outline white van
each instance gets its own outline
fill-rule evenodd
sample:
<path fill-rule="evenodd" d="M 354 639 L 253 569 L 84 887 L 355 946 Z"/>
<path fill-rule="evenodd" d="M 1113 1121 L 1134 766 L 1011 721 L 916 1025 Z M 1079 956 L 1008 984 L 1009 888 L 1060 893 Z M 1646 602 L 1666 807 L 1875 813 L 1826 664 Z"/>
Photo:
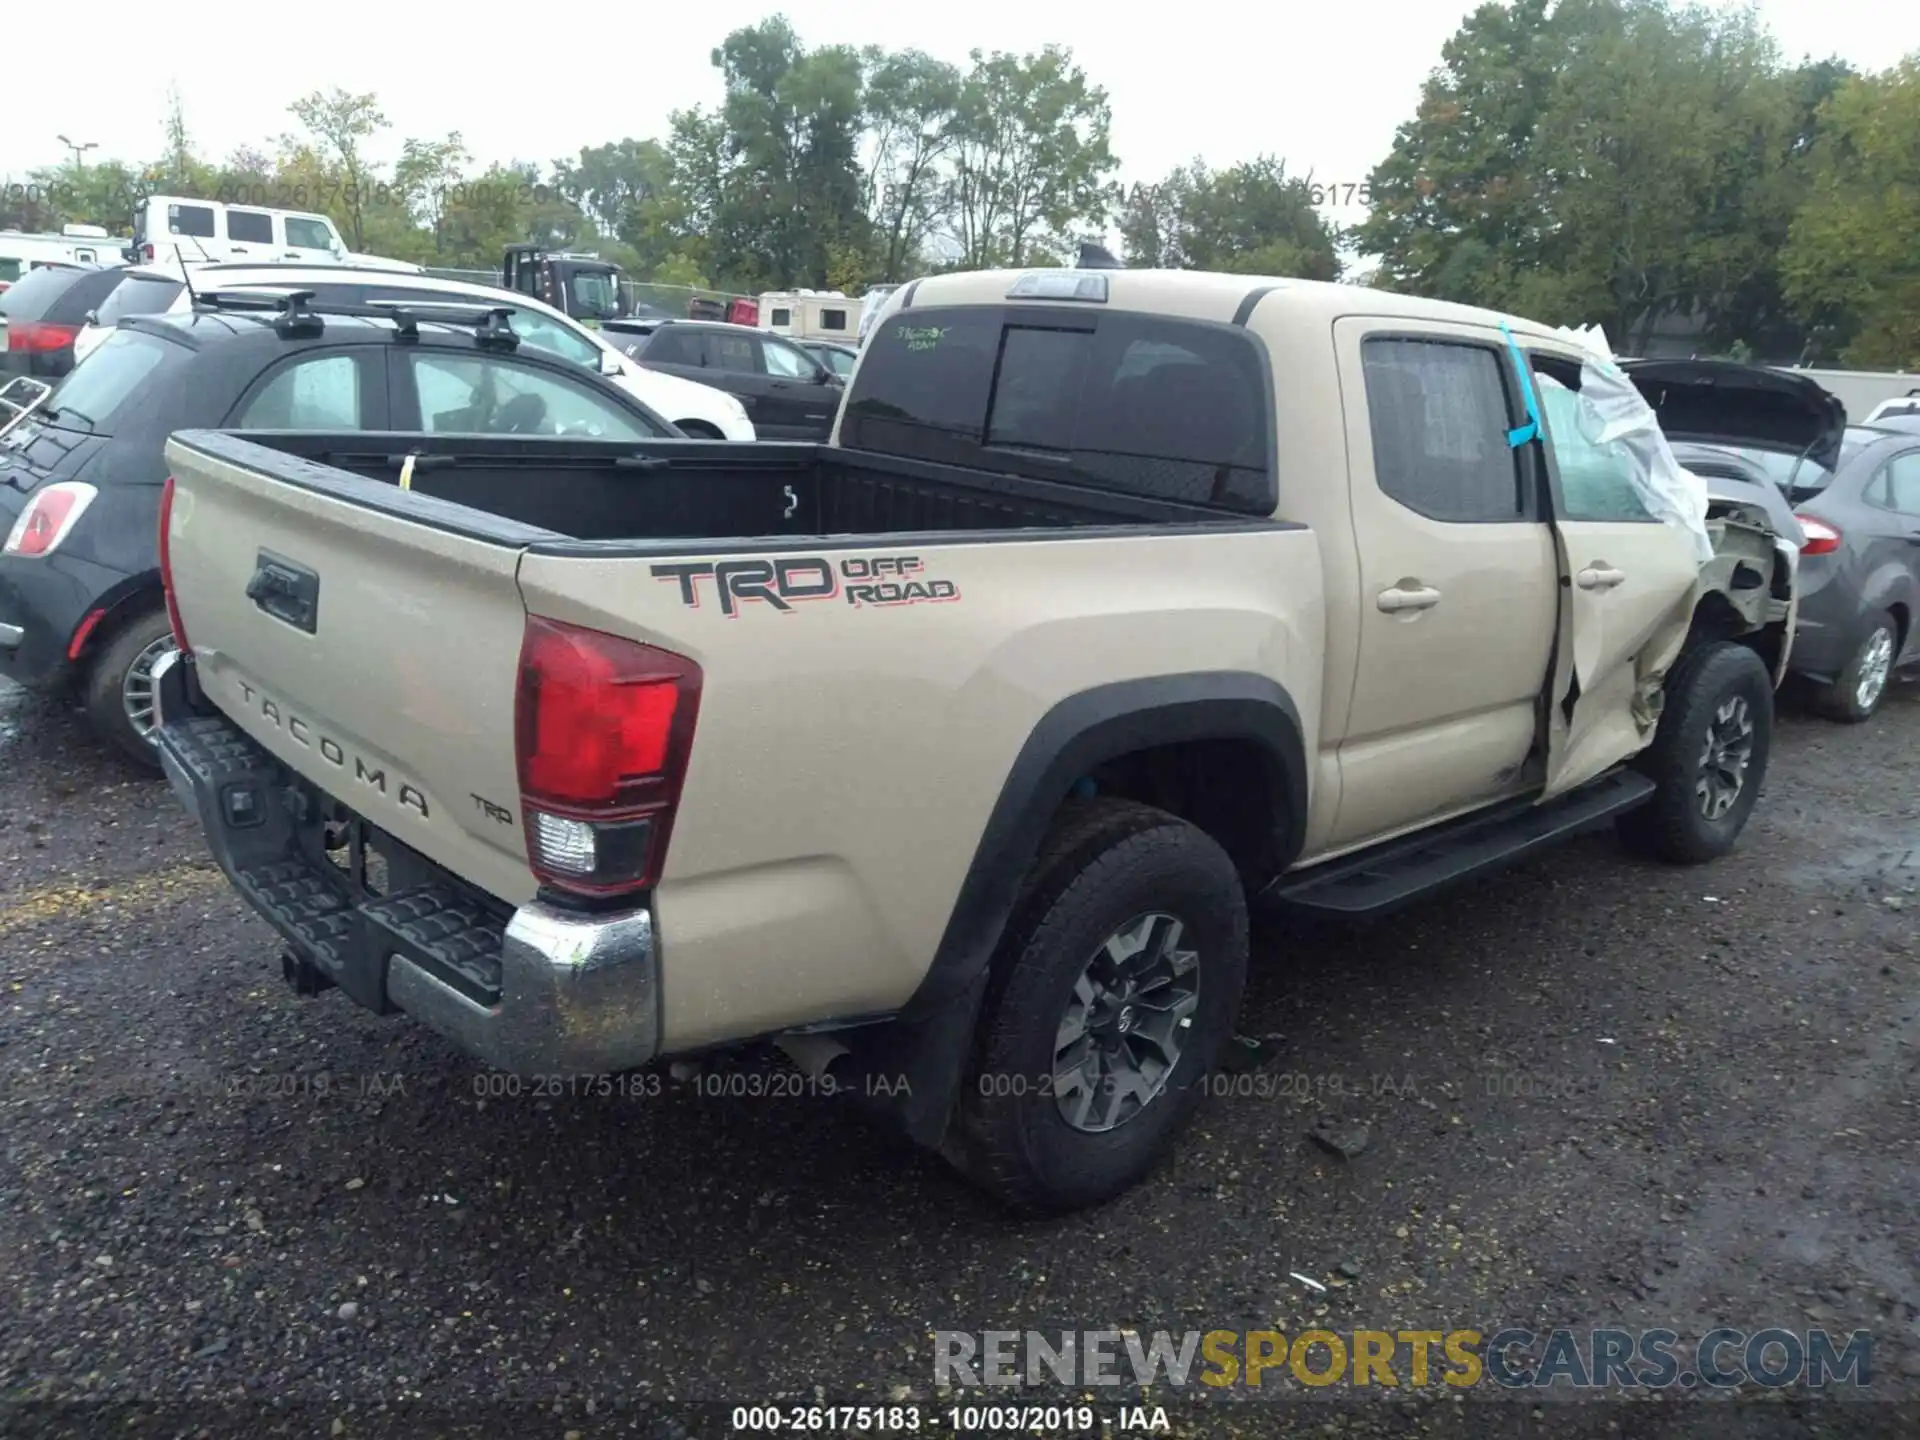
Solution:
<path fill-rule="evenodd" d="M 120 263 L 123 242 L 115 240 L 103 227 L 70 223 L 57 235 L 12 230 L 0 231 L 0 292 L 31 270 L 50 263 L 58 263 L 100 266 Z"/>
<path fill-rule="evenodd" d="M 226 261 L 336 263 L 349 253 L 331 219 L 315 213 L 228 204 L 184 197 L 155 195 L 147 197 L 136 211 L 132 252 L 126 257 L 135 263 L 164 262 L 179 258 L 189 263 Z"/>

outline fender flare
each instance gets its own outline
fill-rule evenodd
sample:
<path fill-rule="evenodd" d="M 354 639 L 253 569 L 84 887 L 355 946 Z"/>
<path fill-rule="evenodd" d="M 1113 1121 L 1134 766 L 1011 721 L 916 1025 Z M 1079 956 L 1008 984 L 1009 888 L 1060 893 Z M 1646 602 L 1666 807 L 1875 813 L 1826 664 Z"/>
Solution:
<path fill-rule="evenodd" d="M 1059 702 L 1036 723 L 1005 777 L 927 973 L 901 1013 L 906 1020 L 922 1017 L 968 989 L 985 971 L 999 943 L 1023 881 L 1060 806 L 1078 780 L 1103 763 L 1140 750 L 1201 739 L 1254 741 L 1267 755 L 1278 804 L 1272 843 L 1282 866 L 1299 854 L 1304 842 L 1308 788 L 1304 735 L 1297 707 L 1286 689 L 1269 677 L 1249 672 L 1217 670 L 1116 682 L 1072 694 Z"/>
<path fill-rule="evenodd" d="M 1274 831 L 1275 857 L 1284 867 L 1304 845 L 1308 792 L 1304 734 L 1293 698 L 1275 680 L 1258 674 L 1238 671 L 1194 673 L 1118 682 L 1076 693 L 1060 701 L 1036 724 L 1002 783 L 932 962 L 915 993 L 893 1019 L 867 1037 L 866 1066 L 904 1093 L 892 1111 L 908 1138 L 931 1148 L 942 1148 L 971 1049 L 991 963 L 1028 870 L 1061 804 L 1079 779 L 1102 763 L 1142 749 L 1193 740 L 1250 740 L 1263 747 L 1278 800 Z"/>

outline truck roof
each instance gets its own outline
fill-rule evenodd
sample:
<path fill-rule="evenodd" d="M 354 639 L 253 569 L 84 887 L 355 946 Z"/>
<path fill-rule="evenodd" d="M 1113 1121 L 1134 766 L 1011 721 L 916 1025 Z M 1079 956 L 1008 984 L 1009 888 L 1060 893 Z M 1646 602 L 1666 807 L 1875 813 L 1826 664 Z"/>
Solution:
<path fill-rule="evenodd" d="M 1352 285 L 1291 278 L 1180 270 L 1121 269 L 1067 272 L 1107 277 L 1109 308 L 1227 321 L 1235 319 L 1250 301 L 1269 313 L 1283 309 L 1292 319 L 1328 321 L 1350 315 L 1448 322 L 1489 327 L 1505 321 L 1514 332 L 1549 337 L 1554 330 L 1538 322 L 1477 307 Z M 1035 272 L 1032 268 L 933 275 L 907 285 L 907 305 L 914 309 L 945 305 L 1000 304 L 1018 277 Z"/>

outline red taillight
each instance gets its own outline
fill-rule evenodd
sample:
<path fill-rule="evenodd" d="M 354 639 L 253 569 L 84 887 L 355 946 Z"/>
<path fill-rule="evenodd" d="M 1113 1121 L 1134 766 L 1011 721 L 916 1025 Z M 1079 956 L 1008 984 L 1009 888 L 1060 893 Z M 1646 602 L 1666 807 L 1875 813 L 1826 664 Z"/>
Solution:
<path fill-rule="evenodd" d="M 29 557 L 45 556 L 58 548 L 81 518 L 97 494 L 95 486 L 82 482 L 52 482 L 35 491 L 0 546 L 0 553 Z"/>
<path fill-rule="evenodd" d="M 183 655 L 190 653 L 187 636 L 177 603 L 171 575 L 170 536 L 171 520 L 175 496 L 175 479 L 169 475 L 164 483 L 161 498 L 158 523 L 157 544 L 160 573 L 171 631 L 176 645 Z"/>
<path fill-rule="evenodd" d="M 530 866 L 541 882 L 582 895 L 615 895 L 650 887 L 659 877 L 691 745 L 701 689 L 701 669 L 686 657 L 598 631 L 531 616 L 526 623 L 519 668 L 515 723 L 518 769 Z"/>
<path fill-rule="evenodd" d="M 1836 528 L 1818 519 L 1803 515 L 1797 515 L 1805 536 L 1801 548 L 1802 555 L 1811 556 L 1827 554 L 1839 550 L 1843 541 L 1843 535 Z"/>
<path fill-rule="evenodd" d="M 10 352 L 49 353 L 73 346 L 81 327 L 34 321 L 13 321 L 7 329 L 7 345 Z"/>

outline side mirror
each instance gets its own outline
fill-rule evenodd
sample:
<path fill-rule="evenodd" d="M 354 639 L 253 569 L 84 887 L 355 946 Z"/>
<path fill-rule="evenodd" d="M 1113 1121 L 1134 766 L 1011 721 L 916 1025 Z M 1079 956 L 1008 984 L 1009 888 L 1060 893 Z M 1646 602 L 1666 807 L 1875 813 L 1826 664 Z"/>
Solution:
<path fill-rule="evenodd" d="M 832 384 L 837 378 L 829 368 L 822 366 L 815 371 L 814 384 Z"/>
<path fill-rule="evenodd" d="M 100 323 L 97 309 L 88 309 L 83 318 L 84 324 L 88 326 L 96 326 Z"/>
<path fill-rule="evenodd" d="M 625 368 L 618 355 L 610 351 L 603 350 L 599 352 L 598 371 L 602 376 L 618 376 L 625 373 Z"/>

